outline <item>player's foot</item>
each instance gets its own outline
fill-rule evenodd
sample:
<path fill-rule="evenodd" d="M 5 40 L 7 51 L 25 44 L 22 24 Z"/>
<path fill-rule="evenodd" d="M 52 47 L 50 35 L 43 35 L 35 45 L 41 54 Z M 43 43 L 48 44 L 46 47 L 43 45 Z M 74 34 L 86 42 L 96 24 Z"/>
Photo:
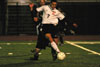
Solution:
<path fill-rule="evenodd" d="M 39 56 L 38 54 L 34 54 L 34 57 L 31 57 L 30 60 L 38 60 Z"/>
<path fill-rule="evenodd" d="M 36 50 L 31 50 L 31 53 L 34 53 L 35 51 Z"/>
<path fill-rule="evenodd" d="M 38 58 L 30 57 L 30 60 L 38 60 Z"/>
<path fill-rule="evenodd" d="M 53 55 L 53 60 L 54 62 L 57 58 L 57 54 Z"/>

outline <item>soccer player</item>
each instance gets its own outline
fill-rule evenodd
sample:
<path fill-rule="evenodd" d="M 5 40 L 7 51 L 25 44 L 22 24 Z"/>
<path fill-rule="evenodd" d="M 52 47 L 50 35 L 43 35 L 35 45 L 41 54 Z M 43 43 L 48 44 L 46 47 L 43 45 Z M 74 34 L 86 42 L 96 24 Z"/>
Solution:
<path fill-rule="evenodd" d="M 61 20 L 65 17 L 61 12 L 56 9 L 57 2 L 55 1 L 57 0 L 53 0 L 53 2 L 52 0 L 50 5 L 45 5 L 40 7 L 36 9 L 38 13 L 39 12 L 43 11 L 43 15 L 42 24 L 42 29 L 44 36 L 45 37 L 49 40 L 52 48 L 53 49 L 55 50 L 51 52 L 53 53 L 52 54 L 54 55 L 53 52 L 56 51 L 58 54 L 60 51 L 57 45 L 57 40 L 58 40 L 55 35 L 58 33 L 58 29 L 57 31 L 56 26 L 58 23 L 58 18 Z M 36 48 L 34 56 L 34 60 L 38 60 L 38 55 L 39 57 L 38 53 L 39 53 L 41 49 L 45 48 L 47 45 L 48 44 L 43 44 L 45 45 L 37 45 Z M 55 54 L 55 58 L 56 56 L 56 54 Z"/>
<path fill-rule="evenodd" d="M 36 57 L 38 57 L 38 52 L 39 53 L 41 49 L 45 49 L 45 46 L 49 44 L 49 43 L 48 39 L 46 39 L 42 31 L 42 26 L 41 21 L 42 23 L 42 18 L 43 12 L 38 13 L 38 18 L 36 18 L 37 15 L 35 9 L 36 9 L 36 5 L 34 3 L 30 3 L 29 5 L 32 16 L 33 19 L 36 23 L 37 34 L 38 36 L 37 42 L 35 50 L 34 49 L 30 51 L 33 53 L 35 52 L 35 55 L 37 55 Z M 41 6 L 45 5 L 45 0 L 40 0 L 39 6 Z M 39 58 L 29 58 L 32 60 L 37 60 Z"/>
<path fill-rule="evenodd" d="M 37 33 L 38 37 L 37 41 L 36 48 L 30 51 L 33 53 L 36 51 L 36 54 L 34 55 L 38 55 L 38 53 L 39 53 L 41 49 L 45 49 L 45 47 L 43 47 L 49 43 L 49 42 L 45 37 L 42 32 L 42 26 L 41 21 L 42 23 L 42 18 L 43 12 L 41 12 L 37 14 L 36 15 L 36 10 L 37 6 L 41 6 L 45 5 L 45 0 L 40 0 L 40 1 L 39 5 L 35 5 L 34 3 L 30 3 L 29 5 L 32 17 L 34 22 L 37 22 L 35 23 L 36 25 Z M 38 60 L 35 58 L 29 58 L 32 60 Z M 35 17 L 39 16 L 38 17 L 38 18 Z"/>

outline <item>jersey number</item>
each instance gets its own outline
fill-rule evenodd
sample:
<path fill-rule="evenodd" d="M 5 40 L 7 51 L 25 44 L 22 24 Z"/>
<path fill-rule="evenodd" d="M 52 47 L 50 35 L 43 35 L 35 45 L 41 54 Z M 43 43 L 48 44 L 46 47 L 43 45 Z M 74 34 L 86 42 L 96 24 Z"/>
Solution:
<path fill-rule="evenodd" d="M 49 18 L 50 14 L 48 14 L 47 18 Z"/>

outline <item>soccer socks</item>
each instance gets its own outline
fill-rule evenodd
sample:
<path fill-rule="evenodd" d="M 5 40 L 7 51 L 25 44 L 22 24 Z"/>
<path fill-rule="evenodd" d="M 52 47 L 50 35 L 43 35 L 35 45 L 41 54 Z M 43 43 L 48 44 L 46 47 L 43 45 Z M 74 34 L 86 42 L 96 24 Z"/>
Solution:
<path fill-rule="evenodd" d="M 56 49 L 56 52 L 60 52 L 60 51 L 56 43 L 55 42 L 51 42 L 51 46 L 52 46 L 55 51 Z"/>
<path fill-rule="evenodd" d="M 51 47 L 51 52 L 52 54 L 53 60 L 54 62 L 57 58 L 57 55 L 55 50 Z"/>

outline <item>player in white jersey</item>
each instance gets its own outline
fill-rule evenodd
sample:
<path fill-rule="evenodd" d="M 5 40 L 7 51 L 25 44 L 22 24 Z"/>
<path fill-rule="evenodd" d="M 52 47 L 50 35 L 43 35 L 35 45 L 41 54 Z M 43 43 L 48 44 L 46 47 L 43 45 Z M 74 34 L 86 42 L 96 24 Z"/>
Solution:
<path fill-rule="evenodd" d="M 59 11 L 56 9 L 57 2 L 56 1 L 52 1 L 51 4 L 52 5 L 45 5 L 38 8 L 37 9 L 38 13 L 39 12 L 43 11 L 43 21 L 42 22 L 43 26 L 43 30 L 45 34 L 46 37 L 50 40 L 52 48 L 53 47 L 57 52 L 61 52 L 60 51 L 57 46 L 54 39 L 53 40 L 53 36 L 56 34 L 56 30 L 55 27 L 58 23 L 58 19 L 62 20 L 63 18 L 64 20 L 64 15 Z"/>
<path fill-rule="evenodd" d="M 54 0 L 50 2 L 52 3 L 49 5 L 45 5 L 40 7 L 36 9 L 38 13 L 39 12 L 43 11 L 43 17 L 42 21 L 43 27 L 42 26 L 43 33 L 45 36 L 50 42 L 52 48 L 58 53 L 60 52 L 60 51 L 57 45 L 58 41 L 57 37 L 56 39 L 55 36 L 57 34 L 58 30 L 57 31 L 56 26 L 58 23 L 58 19 L 62 20 L 62 18 L 63 20 L 65 16 L 59 11 L 56 9 L 57 2 Z M 38 53 L 39 51 L 37 48 L 36 52 Z M 42 45 L 42 47 L 43 47 L 43 46 Z M 45 46 L 44 45 L 44 47 L 45 47 Z M 39 48 L 40 48 L 40 47 L 39 46 Z"/>
<path fill-rule="evenodd" d="M 49 5 L 45 5 L 39 8 L 37 8 L 37 10 L 38 12 L 43 11 L 43 19 L 42 24 L 50 24 L 57 25 L 58 23 L 58 19 L 62 20 L 64 17 L 64 15 L 55 8 L 53 8 Z M 56 3 L 55 3 L 51 5 L 56 5 Z"/>

